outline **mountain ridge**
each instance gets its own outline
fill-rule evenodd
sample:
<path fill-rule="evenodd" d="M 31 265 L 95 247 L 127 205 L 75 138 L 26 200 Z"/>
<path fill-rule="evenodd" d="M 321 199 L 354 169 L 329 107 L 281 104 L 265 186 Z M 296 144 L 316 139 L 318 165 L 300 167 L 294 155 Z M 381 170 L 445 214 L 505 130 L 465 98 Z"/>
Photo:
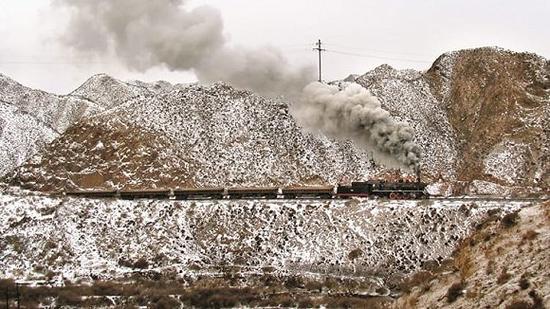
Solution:
<path fill-rule="evenodd" d="M 396 119 L 410 124 L 416 132 L 415 140 L 423 149 L 425 156 L 422 166 L 423 173 L 429 181 L 491 182 L 506 187 L 543 188 L 549 184 L 548 166 L 549 140 L 544 138 L 545 127 L 550 117 L 550 98 L 547 89 L 549 71 L 548 60 L 536 55 L 491 48 L 479 48 L 442 54 L 427 71 L 421 72 L 413 70 L 396 70 L 384 64 L 362 75 L 346 78 L 367 88 Z M 77 119 L 72 125 L 93 130 L 112 121 L 119 121 L 138 130 L 160 135 L 166 141 L 171 153 L 180 153 L 181 168 L 193 167 L 188 176 L 188 185 L 272 185 L 337 183 L 351 179 L 367 179 L 384 172 L 382 167 L 373 165 L 367 157 L 368 150 L 359 149 L 348 141 L 337 141 L 318 134 L 303 132 L 288 113 L 291 102 L 258 96 L 249 91 L 236 89 L 224 83 L 215 83 L 211 85 L 132 82 L 121 82 L 103 73 L 93 76 L 69 94 L 95 103 L 104 108 L 92 115 Z M 45 189 L 52 179 L 71 179 L 70 172 L 53 169 L 70 158 L 60 156 L 60 151 L 49 147 L 36 156 L 49 159 L 37 165 L 38 158 L 32 159 L 12 174 L 13 183 L 36 189 Z M 477 131 L 464 134 L 477 123 L 485 121 L 493 110 L 504 111 L 517 108 L 509 118 L 528 127 L 526 135 L 518 137 L 509 134 L 517 128 L 508 126 L 490 133 L 489 143 L 483 143 Z M 122 177 L 117 184 L 106 182 L 102 188 L 129 186 L 135 188 L 149 185 L 175 185 L 171 182 L 135 181 Z M 523 97 L 538 104 L 540 110 L 525 114 L 512 103 L 514 97 Z M 80 139 L 78 130 L 59 136 L 57 147 L 68 149 L 72 138 Z M 103 161 L 94 162 L 80 159 L 81 171 L 110 165 Z M 504 91 L 496 85 L 508 77 L 511 91 Z M 163 175 L 156 173 L 151 179 L 171 178 L 178 179 L 180 175 Z M 147 151 L 163 153 L 163 149 L 144 143 L 137 143 L 148 146 Z M 94 144 L 106 143 L 93 134 Z M 483 113 L 468 113 L 472 105 Z M 461 121 L 463 115 L 470 115 L 466 126 Z M 481 81 L 482 87 L 466 89 L 475 83 Z M 65 188 L 62 181 L 50 188 Z M 491 125 L 484 124 L 480 129 L 491 130 Z M 148 162 L 163 171 L 160 163 Z M 76 183 L 72 188 L 88 188 Z M 134 175 L 145 171 L 136 168 Z M 537 132 L 540 138 L 530 140 Z M 128 143 L 128 152 L 135 152 Z M 468 144 L 475 148 L 468 152 Z M 72 159 L 79 154 L 70 154 Z M 488 88 L 491 95 L 485 95 Z"/>

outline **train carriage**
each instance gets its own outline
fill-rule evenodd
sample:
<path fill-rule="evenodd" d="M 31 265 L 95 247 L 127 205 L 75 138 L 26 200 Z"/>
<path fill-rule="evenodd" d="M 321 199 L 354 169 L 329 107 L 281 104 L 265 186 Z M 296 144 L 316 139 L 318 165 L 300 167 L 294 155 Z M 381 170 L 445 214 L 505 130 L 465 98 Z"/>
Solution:
<path fill-rule="evenodd" d="M 230 199 L 253 198 L 261 198 L 276 199 L 279 194 L 279 188 L 275 187 L 264 187 L 240 188 L 227 188 L 227 195 Z"/>
<path fill-rule="evenodd" d="M 334 186 L 312 186 L 310 187 L 290 187 L 282 188 L 281 192 L 284 198 L 288 199 L 301 198 L 318 198 L 329 199 L 334 196 Z"/>
<path fill-rule="evenodd" d="M 173 194 L 175 199 L 179 200 L 194 199 L 222 199 L 225 193 L 225 189 L 222 187 L 216 187 L 214 188 L 178 188 L 173 190 Z"/>
<path fill-rule="evenodd" d="M 116 190 L 83 190 L 81 191 L 67 191 L 66 190 L 65 195 L 75 197 L 97 198 L 113 198 L 117 197 L 118 191 Z"/>
<path fill-rule="evenodd" d="M 166 199 L 170 198 L 171 194 L 171 189 L 151 189 L 149 190 L 127 190 L 119 191 L 120 198 L 125 200 L 142 199 Z"/>

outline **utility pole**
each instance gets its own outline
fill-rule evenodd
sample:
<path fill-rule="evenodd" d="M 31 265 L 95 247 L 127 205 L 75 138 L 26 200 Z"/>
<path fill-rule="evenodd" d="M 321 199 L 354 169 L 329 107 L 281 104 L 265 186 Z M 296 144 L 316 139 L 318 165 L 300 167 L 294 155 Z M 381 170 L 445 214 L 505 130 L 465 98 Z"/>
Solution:
<path fill-rule="evenodd" d="M 318 51 L 318 67 L 319 65 L 318 72 L 319 75 L 318 80 L 320 82 L 322 82 L 322 78 L 321 63 L 322 65 L 321 58 L 321 53 L 326 50 L 322 48 L 322 44 L 320 38 L 317 43 L 314 44 L 318 47 L 313 48 L 314 51 Z"/>
<path fill-rule="evenodd" d="M 16 283 L 16 295 L 17 305 L 17 309 L 20 309 L 20 298 L 19 287 L 19 283 L 16 282 L 15 285 Z"/>

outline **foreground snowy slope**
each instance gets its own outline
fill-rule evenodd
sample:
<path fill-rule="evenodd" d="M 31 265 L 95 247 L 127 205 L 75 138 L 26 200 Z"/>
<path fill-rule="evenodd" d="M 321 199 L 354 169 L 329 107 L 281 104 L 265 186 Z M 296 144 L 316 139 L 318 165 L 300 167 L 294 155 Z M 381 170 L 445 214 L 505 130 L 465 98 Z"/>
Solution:
<path fill-rule="evenodd" d="M 488 220 L 457 247 L 450 267 L 417 275 L 421 280 L 414 281 L 414 286 L 394 304 L 393 308 L 546 308 L 550 305 L 550 270 L 548 266 L 550 262 L 549 246 L 550 240 L 550 200 L 530 207 L 522 208 L 516 215 L 510 214 L 506 220 Z"/>
<path fill-rule="evenodd" d="M 25 279 L 38 279 L 47 275 L 56 278 L 122 278 L 137 270 L 130 265 L 141 259 L 146 261 L 145 268 L 154 272 L 175 272 L 180 274 L 215 273 L 222 265 L 239 267 L 241 272 L 258 272 L 269 266 L 283 273 L 348 275 L 379 280 L 410 273 L 429 263 L 436 264 L 449 256 L 460 239 L 466 236 L 489 213 L 500 216 L 530 203 L 517 201 L 496 202 L 482 201 L 466 203 L 462 201 L 298 201 L 148 201 L 93 200 L 9 194 L 0 195 L 0 241 L 2 256 L 0 267 L 3 276 Z"/>

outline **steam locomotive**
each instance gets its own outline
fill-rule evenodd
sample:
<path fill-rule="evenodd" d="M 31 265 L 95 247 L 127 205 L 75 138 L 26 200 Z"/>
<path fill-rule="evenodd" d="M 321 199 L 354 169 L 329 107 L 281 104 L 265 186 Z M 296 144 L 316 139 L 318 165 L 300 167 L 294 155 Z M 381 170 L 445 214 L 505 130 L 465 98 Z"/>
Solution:
<path fill-rule="evenodd" d="M 298 187 L 263 187 L 241 188 L 236 187 L 226 188 L 185 188 L 141 190 L 77 191 L 69 191 L 63 193 L 68 196 L 95 198 L 119 198 L 127 200 L 140 199 L 173 199 L 177 200 L 198 199 L 343 199 L 356 197 L 398 199 L 419 199 L 428 197 L 426 190 L 426 184 L 417 179 L 416 181 L 405 181 L 389 182 L 381 180 L 361 182 L 352 182 L 351 185 Z"/>

